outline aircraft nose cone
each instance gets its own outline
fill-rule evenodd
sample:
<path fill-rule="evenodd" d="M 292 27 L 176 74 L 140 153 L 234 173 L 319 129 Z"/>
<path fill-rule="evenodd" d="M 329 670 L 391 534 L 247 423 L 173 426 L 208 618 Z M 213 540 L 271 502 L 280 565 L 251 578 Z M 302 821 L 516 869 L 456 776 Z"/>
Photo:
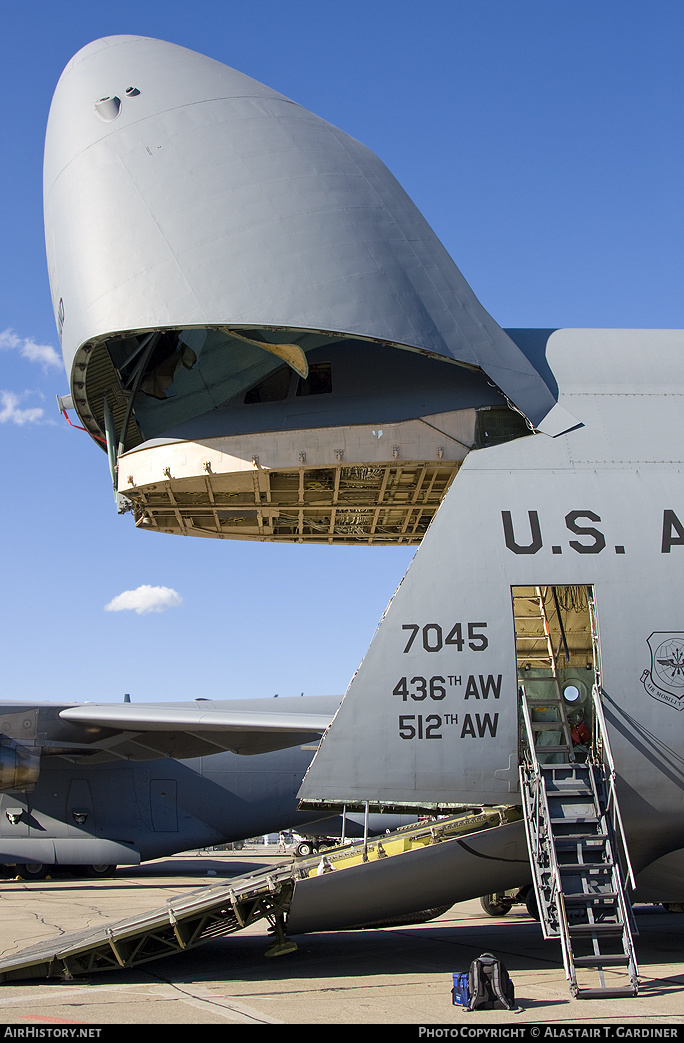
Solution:
<path fill-rule="evenodd" d="M 534 423 L 553 407 L 554 397 L 526 357 L 483 308 L 428 224 L 383 163 L 362 144 L 281 94 L 216 61 L 173 44 L 138 36 L 113 36 L 89 44 L 69 62 L 56 89 L 48 122 L 44 172 L 46 242 L 53 303 L 68 372 L 83 345 L 121 332 L 208 327 L 320 331 L 373 340 L 480 367 Z"/>

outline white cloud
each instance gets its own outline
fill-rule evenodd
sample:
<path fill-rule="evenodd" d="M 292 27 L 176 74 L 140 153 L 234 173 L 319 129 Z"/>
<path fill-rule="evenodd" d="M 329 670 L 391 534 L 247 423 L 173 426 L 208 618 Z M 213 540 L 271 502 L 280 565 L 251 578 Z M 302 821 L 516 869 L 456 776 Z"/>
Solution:
<path fill-rule="evenodd" d="M 10 328 L 0 332 L 0 350 L 18 350 L 21 355 L 29 361 L 39 363 L 45 369 L 62 367 L 62 361 L 57 351 L 50 344 L 38 344 L 31 338 L 22 338 L 16 335 Z"/>
<path fill-rule="evenodd" d="M 42 421 L 43 417 L 43 409 L 38 407 L 28 408 L 20 408 L 19 404 L 22 397 L 12 392 L 0 390 L 0 423 L 11 423 L 19 425 L 23 425 L 27 423 L 37 423 Z"/>
<path fill-rule="evenodd" d="M 182 597 L 170 587 L 142 585 L 134 590 L 125 591 L 113 598 L 105 607 L 105 611 L 134 611 L 138 614 L 145 614 L 153 612 L 162 612 L 170 608 L 178 607 L 182 602 Z"/>

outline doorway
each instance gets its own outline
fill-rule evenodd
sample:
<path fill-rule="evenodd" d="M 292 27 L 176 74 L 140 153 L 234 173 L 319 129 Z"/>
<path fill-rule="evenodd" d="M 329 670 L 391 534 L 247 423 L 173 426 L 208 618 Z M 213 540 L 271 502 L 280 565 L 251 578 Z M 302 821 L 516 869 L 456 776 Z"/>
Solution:
<path fill-rule="evenodd" d="M 593 687 L 599 682 L 599 648 L 593 587 L 585 585 L 512 586 L 512 598 L 515 629 L 518 687 L 524 693 L 535 729 L 535 747 L 540 763 L 554 763 L 563 759 L 559 746 L 569 747 L 578 761 L 588 757 L 594 737 Z"/>

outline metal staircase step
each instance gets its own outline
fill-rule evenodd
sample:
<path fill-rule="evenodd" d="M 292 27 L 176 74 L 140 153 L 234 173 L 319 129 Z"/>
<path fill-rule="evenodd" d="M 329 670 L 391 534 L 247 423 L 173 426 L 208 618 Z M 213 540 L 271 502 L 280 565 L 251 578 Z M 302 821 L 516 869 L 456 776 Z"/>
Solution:
<path fill-rule="evenodd" d="M 547 781 L 559 787 L 568 786 L 582 787 L 593 794 L 589 773 L 582 770 L 585 762 L 572 762 L 567 764 L 542 764 L 540 768 Z"/>
<path fill-rule="evenodd" d="M 576 798 L 590 803 L 593 796 L 591 789 L 586 785 L 577 782 L 567 783 L 557 783 L 553 780 L 549 780 L 546 787 L 549 800 Z"/>
<path fill-rule="evenodd" d="M 572 782 L 556 784 L 553 779 L 547 780 L 546 787 L 549 799 L 559 799 L 567 800 L 575 804 L 582 804 L 589 805 L 594 811 L 601 806 L 597 805 L 594 794 L 589 785 L 584 784 L 574 779 Z"/>
<path fill-rule="evenodd" d="M 579 781 L 561 782 L 551 779 L 547 783 L 547 793 L 550 798 L 563 798 L 573 796 L 584 798 L 591 798 L 593 795 L 590 787 L 586 784 Z M 543 767 L 553 767 L 553 765 Z"/>
<path fill-rule="evenodd" d="M 583 935 L 610 936 L 608 935 L 622 935 L 624 928 L 624 924 L 615 922 L 607 924 L 603 923 L 570 924 L 569 927 L 570 934 Z"/>
<path fill-rule="evenodd" d="M 581 847 L 581 852 L 584 853 L 590 850 L 598 850 L 605 851 L 601 845 L 603 838 L 598 834 L 579 834 L 574 823 L 567 823 L 568 827 L 574 827 L 565 832 L 557 831 L 554 835 L 557 850 L 569 850 L 564 846 L 568 841 L 575 850 L 579 844 Z M 599 842 L 599 846 L 595 845 L 593 849 L 588 846 L 589 840 L 596 838 Z"/>
<path fill-rule="evenodd" d="M 565 863 L 559 866 L 562 873 L 561 877 L 564 891 L 567 889 L 570 893 L 579 893 L 584 892 L 588 895 L 609 892 L 619 892 L 619 881 L 615 880 L 612 866 L 604 865 L 596 866 L 583 863 L 569 864 Z M 604 869 L 608 871 L 592 874 L 588 874 L 587 870 L 595 868 Z"/>
<path fill-rule="evenodd" d="M 592 909 L 596 903 L 606 904 L 615 903 L 618 898 L 617 893 L 611 892 L 604 892 L 586 893 L 582 892 L 572 893 L 568 893 L 564 892 L 564 900 L 566 904 L 571 904 L 576 905 L 583 904 L 592 905 Z"/>
<path fill-rule="evenodd" d="M 606 834 L 602 833 L 588 836 L 560 836 L 555 838 L 556 847 L 567 849 L 580 845 L 589 849 L 598 847 L 606 842 L 608 838 Z"/>
<path fill-rule="evenodd" d="M 525 679 L 525 683 L 528 687 L 538 681 L 557 681 L 557 677 L 553 673 L 543 674 L 536 674 L 530 675 Z M 549 662 L 548 657 L 541 657 L 525 656 L 524 659 L 528 662 L 536 661 L 543 662 Z M 530 701 L 534 698 L 541 698 L 538 694 L 533 691 L 527 691 L 528 701 Z M 560 698 L 556 695 L 550 694 L 547 701 L 555 701 L 560 703 Z"/>
<path fill-rule="evenodd" d="M 612 878 L 614 868 L 612 864 L 607 862 L 569 861 L 563 861 L 562 857 L 572 857 L 577 855 L 577 852 L 570 848 L 559 850 L 558 853 L 557 864 L 560 872 L 561 882 L 565 881 L 578 876 L 582 879 L 587 879 L 584 871 L 588 869 L 606 869 L 604 880 Z M 593 850 L 600 856 L 603 852 L 602 848 L 598 847 Z M 586 849 L 580 853 L 586 856 L 589 852 Z"/>
<path fill-rule="evenodd" d="M 628 996 L 637 996 L 637 985 L 629 985 L 631 986 L 620 987 L 579 989 L 577 993 L 577 998 L 581 999 L 604 998 L 618 998 Z"/>
<path fill-rule="evenodd" d="M 559 764 L 543 765 L 541 767 L 542 772 L 546 775 L 551 775 L 559 781 L 563 781 L 561 774 L 567 772 L 571 774 L 564 775 L 565 780 L 573 782 L 577 781 L 581 781 L 590 787 L 590 772 L 586 762 L 573 762 L 566 765 Z"/>
<path fill-rule="evenodd" d="M 562 701 L 558 694 L 537 692 L 532 690 L 527 692 L 528 702 L 532 708 L 538 704 L 543 705 L 549 705 L 562 706 Z M 557 681 L 553 674 L 543 675 L 536 674 L 525 683 L 529 686 L 533 685 L 537 682 L 542 682 L 546 684 Z"/>
<path fill-rule="evenodd" d="M 600 820 L 599 817 L 590 815 L 582 815 L 578 816 L 552 816 L 550 820 L 552 826 L 557 825 L 594 825 L 598 824 Z"/>
<path fill-rule="evenodd" d="M 594 840 L 594 844 L 589 844 L 586 836 L 578 838 L 569 834 L 564 837 L 556 836 L 556 842 L 557 854 L 562 851 L 563 855 L 576 857 L 579 861 L 573 862 L 561 862 L 562 865 L 573 866 L 586 866 L 594 868 L 604 865 L 613 867 L 613 862 L 606 841 L 607 839 L 604 834 L 594 833 L 590 839 Z"/>
<path fill-rule="evenodd" d="M 576 894 L 588 897 L 604 894 L 619 894 L 611 873 L 606 873 L 599 876 L 588 877 L 584 873 L 576 871 L 576 867 L 562 866 L 560 870 L 564 870 L 561 877 L 563 886 L 563 891 L 566 896 Z M 571 872 L 567 870 L 575 870 Z"/>
<path fill-rule="evenodd" d="M 629 958 L 626 954 L 616 954 L 614 955 L 608 955 L 574 956 L 573 959 L 575 966 L 582 967 L 595 967 L 624 966 L 630 963 Z"/>

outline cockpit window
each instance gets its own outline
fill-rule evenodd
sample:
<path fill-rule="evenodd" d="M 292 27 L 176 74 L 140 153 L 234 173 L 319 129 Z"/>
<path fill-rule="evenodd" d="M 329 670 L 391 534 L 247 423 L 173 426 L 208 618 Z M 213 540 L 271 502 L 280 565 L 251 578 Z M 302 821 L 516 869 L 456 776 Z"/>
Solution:
<path fill-rule="evenodd" d="M 307 379 L 299 378 L 296 393 L 298 397 L 327 394 L 332 392 L 332 368 L 331 363 L 327 362 L 313 364 L 310 367 Z"/>
<path fill-rule="evenodd" d="M 244 399 L 245 404 L 282 401 L 287 398 L 290 387 L 293 371 L 287 366 L 282 366 L 246 393 Z"/>
<path fill-rule="evenodd" d="M 286 399 L 290 390 L 293 373 L 291 367 L 281 367 L 245 393 L 244 400 L 245 404 L 282 401 Z M 307 378 L 297 377 L 296 396 L 301 397 L 332 393 L 332 367 L 330 362 L 314 363 L 310 366 Z"/>
<path fill-rule="evenodd" d="M 476 448 L 483 448 L 504 443 L 523 436 L 531 434 L 531 430 L 522 414 L 508 407 L 482 407 L 477 411 Z"/>

